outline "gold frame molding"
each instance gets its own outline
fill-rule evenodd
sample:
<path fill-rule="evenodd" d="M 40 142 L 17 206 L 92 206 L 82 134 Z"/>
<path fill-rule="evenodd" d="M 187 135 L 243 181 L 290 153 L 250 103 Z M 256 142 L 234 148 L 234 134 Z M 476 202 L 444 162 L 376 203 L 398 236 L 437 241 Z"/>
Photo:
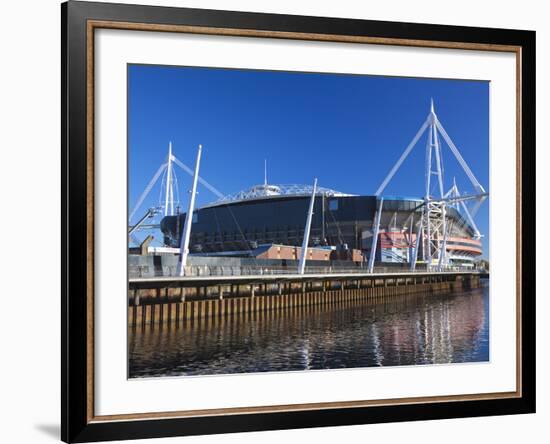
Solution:
<path fill-rule="evenodd" d="M 123 22 L 117 21 L 88 20 L 86 52 L 87 66 L 87 148 L 87 276 L 87 378 L 87 419 L 89 423 L 129 420 L 136 420 L 168 418 L 184 418 L 206 416 L 224 416 L 228 415 L 316 410 L 414 404 L 519 398 L 522 396 L 522 287 L 522 241 L 521 237 L 522 223 L 521 205 L 522 201 L 522 76 L 522 46 L 475 43 L 351 36 L 239 29 Z M 514 53 L 516 58 L 516 272 L 516 391 L 442 396 L 397 398 L 391 399 L 313 403 L 213 409 L 123 414 L 95 416 L 94 411 L 94 213 L 94 37 L 96 29 L 111 29 L 137 31 L 183 33 L 209 35 L 282 39 L 397 46 L 450 49 Z"/>

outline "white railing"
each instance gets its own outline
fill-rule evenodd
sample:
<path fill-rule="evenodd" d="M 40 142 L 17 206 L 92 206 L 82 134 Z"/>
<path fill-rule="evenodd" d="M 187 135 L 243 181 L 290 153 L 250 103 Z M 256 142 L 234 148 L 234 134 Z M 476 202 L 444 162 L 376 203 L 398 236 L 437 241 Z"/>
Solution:
<path fill-rule="evenodd" d="M 297 270 L 293 267 L 272 267 L 250 266 L 222 266 L 198 265 L 185 267 L 185 276 L 191 277 L 208 276 L 251 276 L 274 275 L 282 275 L 297 274 Z M 178 276 L 176 265 L 170 266 L 154 267 L 145 265 L 129 267 L 129 278 L 150 277 L 173 277 Z M 368 272 L 366 267 L 357 266 L 352 268 L 329 266 L 311 266 L 305 268 L 305 274 L 365 274 Z M 437 269 L 429 269 L 421 268 L 411 272 L 408 267 L 387 267 L 375 266 L 373 270 L 373 274 L 387 273 L 421 273 L 432 272 L 436 273 Z M 469 267 L 445 266 L 441 272 L 453 272 L 484 271 L 482 270 L 476 270 Z"/>

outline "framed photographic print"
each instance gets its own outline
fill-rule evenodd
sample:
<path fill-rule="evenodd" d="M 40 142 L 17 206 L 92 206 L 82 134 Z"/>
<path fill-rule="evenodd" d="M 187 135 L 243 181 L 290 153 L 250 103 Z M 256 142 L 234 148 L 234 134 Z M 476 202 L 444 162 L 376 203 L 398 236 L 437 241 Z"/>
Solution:
<path fill-rule="evenodd" d="M 62 5 L 62 254 L 62 440 L 74 442 L 297 428 L 535 412 L 535 32 L 524 31 L 68 1 Z"/>

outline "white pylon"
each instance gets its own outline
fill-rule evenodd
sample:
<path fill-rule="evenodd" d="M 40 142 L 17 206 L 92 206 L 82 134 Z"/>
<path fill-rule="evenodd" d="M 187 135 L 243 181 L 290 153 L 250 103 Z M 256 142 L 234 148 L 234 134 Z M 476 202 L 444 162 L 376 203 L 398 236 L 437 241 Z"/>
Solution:
<path fill-rule="evenodd" d="M 172 152 L 172 141 L 169 142 L 169 147 L 167 163 L 166 184 L 165 194 L 164 215 L 165 216 L 174 214 L 173 185 L 173 170 L 172 163 L 173 159 Z"/>
<path fill-rule="evenodd" d="M 426 171 L 425 196 L 424 217 L 423 226 L 425 230 L 423 238 L 425 240 L 424 249 L 426 252 L 426 260 L 429 268 L 432 264 L 433 259 L 437 259 L 438 269 L 440 272 L 442 268 L 446 263 L 446 257 L 445 244 L 447 224 L 446 223 L 446 203 L 433 198 L 431 194 L 431 179 L 432 175 L 436 176 L 440 199 L 444 198 L 442 157 L 436 124 L 437 120 L 434 107 L 433 98 L 430 107 L 430 113 L 428 117 L 429 126 L 426 161 Z M 432 167 L 435 160 L 435 169 Z"/>
<path fill-rule="evenodd" d="M 317 186 L 317 178 L 315 178 L 314 181 L 312 193 L 305 227 L 303 240 L 301 254 L 298 267 L 298 274 L 304 274 L 309 240 L 312 220 L 315 197 Z"/>
<path fill-rule="evenodd" d="M 178 264 L 178 276 L 184 276 L 187 263 L 187 259 L 189 252 L 189 243 L 195 203 L 196 192 L 199 173 L 202 145 L 199 145 L 198 148 L 193 179 L 191 192 L 187 214 L 186 214 L 184 227 L 181 239 L 180 250 L 180 256 Z"/>
<path fill-rule="evenodd" d="M 409 261 L 410 263 L 410 269 L 411 271 L 415 271 L 417 259 L 418 257 L 418 251 L 419 249 L 422 236 L 422 227 L 423 229 L 422 222 L 423 218 L 420 218 L 418 229 L 416 235 L 415 244 L 412 257 Z M 412 236 L 411 238 L 411 243 L 412 241 Z"/>
<path fill-rule="evenodd" d="M 191 176 L 194 176 L 194 171 L 178 159 L 173 153 L 172 146 L 170 142 L 168 160 L 160 166 L 136 202 L 136 203 L 129 215 L 129 226 L 132 226 L 131 222 L 145 200 L 161 176 L 164 178 L 167 186 L 170 181 L 171 186 L 163 189 L 161 184 L 160 197 L 158 207 L 159 213 L 162 208 L 162 213 L 167 216 L 169 207 L 173 215 L 174 205 L 174 191 L 176 191 L 176 196 L 180 196 L 177 192 L 177 185 L 175 173 L 174 164 L 178 166 Z M 199 176 L 198 182 L 220 199 L 226 196 L 205 180 Z M 167 173 L 169 160 L 170 164 L 171 174 Z"/>
<path fill-rule="evenodd" d="M 370 274 L 374 271 L 374 266 L 376 254 L 379 232 L 381 216 L 383 211 L 384 198 L 383 197 L 378 200 L 379 204 L 373 222 L 373 229 L 371 247 L 368 263 L 367 269 Z"/>
<path fill-rule="evenodd" d="M 455 180 L 453 180 L 453 187 L 446 193 L 445 197 L 452 199 L 456 199 L 456 201 L 451 200 L 450 206 L 454 207 L 457 210 L 462 209 L 463 212 L 474 231 L 474 239 L 479 239 L 483 237 L 478 228 L 473 218 L 473 214 L 468 208 L 464 200 L 461 200 L 461 196 L 462 197 Z"/>
<path fill-rule="evenodd" d="M 475 198 L 480 204 L 488 195 L 469 167 L 438 119 L 435 110 L 433 99 L 430 100 L 430 112 L 421 127 L 383 181 L 375 193 L 379 198 L 393 177 L 424 133 L 428 132 L 426 147 L 425 172 L 425 193 L 422 214 L 413 255 L 408 260 L 416 262 L 421 238 L 422 242 L 422 258 L 431 267 L 433 260 L 437 260 L 437 268 L 440 272 L 447 263 L 446 241 L 448 236 L 447 211 L 447 205 L 453 205 L 449 202 L 449 192 L 444 195 L 444 184 L 442 154 L 439 133 L 441 135 L 476 190 L 477 194 L 473 196 L 460 196 L 460 194 L 453 194 L 452 203 L 461 205 L 465 211 L 468 219 L 476 233 L 476 237 L 480 236 L 472 217 L 463 200 Z M 433 196 L 431 192 L 431 179 L 434 174 L 436 176 L 439 196 Z M 455 183 L 453 193 L 459 193 Z M 410 268 L 414 271 L 414 263 Z"/>
<path fill-rule="evenodd" d="M 429 128 L 431 132 L 435 133 L 437 144 L 439 144 L 438 134 L 441 134 L 458 162 L 465 172 L 474 187 L 479 194 L 484 194 L 485 191 L 461 155 L 458 149 L 444 129 L 435 112 L 435 108 L 432 100 L 428 116 L 415 136 L 383 181 L 375 193 L 376 196 L 380 196 L 383 192 L 399 168 L 408 156 L 425 131 Z"/>

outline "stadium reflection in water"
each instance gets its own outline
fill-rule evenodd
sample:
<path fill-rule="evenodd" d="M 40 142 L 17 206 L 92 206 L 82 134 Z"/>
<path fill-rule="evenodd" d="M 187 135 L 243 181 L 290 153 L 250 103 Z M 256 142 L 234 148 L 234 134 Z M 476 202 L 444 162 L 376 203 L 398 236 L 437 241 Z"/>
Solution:
<path fill-rule="evenodd" d="M 482 288 L 460 293 L 395 297 L 379 303 L 357 303 L 335 308 L 316 306 L 305 309 L 253 315 L 249 320 L 237 317 L 219 320 L 205 320 L 178 327 L 172 326 L 129 330 L 129 377 L 150 377 L 328 369 L 489 361 L 489 287 Z"/>

